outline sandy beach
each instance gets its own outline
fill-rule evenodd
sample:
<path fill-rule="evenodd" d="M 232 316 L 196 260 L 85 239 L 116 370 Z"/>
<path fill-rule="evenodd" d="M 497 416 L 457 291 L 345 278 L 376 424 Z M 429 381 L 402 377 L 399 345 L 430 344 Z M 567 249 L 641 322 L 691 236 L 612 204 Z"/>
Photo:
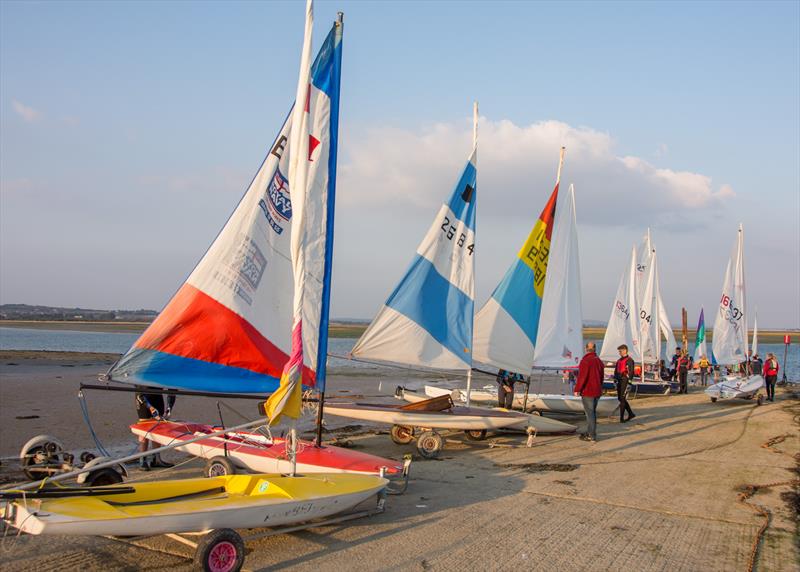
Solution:
<path fill-rule="evenodd" d="M 357 449 L 397 459 L 408 453 L 414 454 L 411 483 L 405 495 L 389 497 L 385 513 L 367 519 L 249 542 L 246 569 L 351 570 L 555 570 L 746 570 L 763 516 L 737 499 L 743 486 L 788 483 L 758 490 L 750 503 L 769 510 L 770 522 L 760 546 L 756 569 L 775 571 L 798 569 L 797 485 L 787 484 L 798 477 L 800 401 L 797 394 L 780 389 L 776 403 L 757 407 L 751 402 L 712 404 L 696 389 L 687 396 L 639 398 L 632 403 L 639 417 L 625 426 L 612 419 L 602 419 L 598 444 L 589 444 L 567 436 L 538 436 L 530 449 L 519 436 L 494 436 L 482 442 L 466 442 L 460 434 L 449 434 L 446 449 L 439 460 L 423 461 L 412 446 L 393 445 L 383 429 L 334 417 L 328 420 L 328 438 L 344 437 Z M 21 478 L 15 457 L 24 440 L 43 431 L 59 437 L 72 449 L 94 447 L 76 399 L 78 384 L 94 382 L 115 355 L 4 353 L 0 364 L 0 477 L 6 484 Z M 22 537 L 6 540 L 0 563 L 4 570 L 191 570 L 190 550 L 159 538 L 137 541 L 137 545 L 101 538 Z M 92 423 L 105 444 L 125 453 L 135 445 L 126 425 L 135 419 L 131 394 L 86 391 Z M 425 380 L 407 375 L 377 379 L 366 371 L 331 376 L 332 395 L 389 399 L 395 384 L 419 385 Z M 214 400 L 182 397 L 176 408 L 176 418 L 215 422 L 218 416 Z M 201 462 L 190 461 L 168 476 L 199 475 Z M 255 416 L 251 401 L 227 400 L 234 408 Z M 155 474 L 133 472 L 132 479 L 153 479 Z M 171 460 L 187 459 L 177 452 Z"/>

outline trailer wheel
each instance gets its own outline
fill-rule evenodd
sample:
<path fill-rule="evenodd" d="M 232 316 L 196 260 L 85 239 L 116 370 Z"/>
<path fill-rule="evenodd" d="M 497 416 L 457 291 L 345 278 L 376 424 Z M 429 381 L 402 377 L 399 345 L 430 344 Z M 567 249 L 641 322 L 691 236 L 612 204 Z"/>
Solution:
<path fill-rule="evenodd" d="M 431 459 L 436 458 L 443 447 L 444 443 L 442 436 L 434 431 L 425 431 L 417 438 L 417 447 L 420 453 L 424 458 Z"/>
<path fill-rule="evenodd" d="M 49 435 L 40 435 L 31 439 L 24 445 L 20 454 L 20 460 L 24 475 L 33 481 L 71 470 L 64 466 L 67 462 L 65 458 L 65 448 L 62 442 L 58 439 Z"/>
<path fill-rule="evenodd" d="M 763 403 L 763 395 L 759 394 L 757 397 L 757 406 L 761 406 Z"/>
<path fill-rule="evenodd" d="M 205 572 L 238 572 L 243 566 L 245 554 L 245 548 L 244 543 L 240 535 L 232 529 L 217 529 L 204 536 L 198 544 L 195 554 L 195 563 Z"/>
<path fill-rule="evenodd" d="M 481 441 L 485 439 L 487 435 L 487 430 L 465 430 L 464 432 L 466 436 L 469 440 L 476 441 Z"/>
<path fill-rule="evenodd" d="M 208 460 L 204 468 L 204 476 L 211 478 L 236 474 L 236 468 L 230 460 L 230 459 L 224 456 L 215 456 Z"/>
<path fill-rule="evenodd" d="M 399 445 L 404 445 L 410 443 L 414 437 L 414 428 L 410 426 L 397 425 L 393 425 L 390 432 L 390 435 L 393 442 Z"/>
<path fill-rule="evenodd" d="M 717 398 L 715 397 L 711 397 L 710 399 L 712 403 L 716 402 L 717 400 Z"/>
<path fill-rule="evenodd" d="M 114 470 L 113 468 L 107 467 L 107 468 L 91 471 L 87 476 L 83 483 L 86 486 L 92 487 L 99 486 L 106 486 L 121 483 L 123 482 L 123 478 L 118 471 Z"/>

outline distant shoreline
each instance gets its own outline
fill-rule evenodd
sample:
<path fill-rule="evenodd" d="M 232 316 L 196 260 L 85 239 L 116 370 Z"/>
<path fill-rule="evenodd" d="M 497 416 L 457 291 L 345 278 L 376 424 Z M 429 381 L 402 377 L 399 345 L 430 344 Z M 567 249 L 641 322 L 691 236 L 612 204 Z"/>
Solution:
<path fill-rule="evenodd" d="M 112 333 L 141 333 L 149 326 L 149 322 L 95 321 L 57 321 L 23 320 L 0 320 L 0 327 L 46 330 L 78 331 Z M 332 321 L 329 327 L 329 335 L 333 338 L 359 338 L 369 325 L 365 323 L 338 322 Z M 793 344 L 800 343 L 800 330 L 763 330 L 758 333 L 760 343 L 782 343 L 785 334 L 791 335 Z M 583 329 L 585 339 L 603 339 L 605 332 L 605 327 L 590 326 Z M 688 337 L 689 342 L 694 342 L 695 333 L 690 331 Z M 680 344 L 680 331 L 674 330 L 675 338 Z M 707 333 L 710 341 L 714 333 L 709 329 Z"/>

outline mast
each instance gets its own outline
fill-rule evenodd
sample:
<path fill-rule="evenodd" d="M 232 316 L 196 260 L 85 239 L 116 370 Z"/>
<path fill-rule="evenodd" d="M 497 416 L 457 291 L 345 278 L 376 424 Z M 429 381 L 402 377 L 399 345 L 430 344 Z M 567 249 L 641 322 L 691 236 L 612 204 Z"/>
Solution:
<path fill-rule="evenodd" d="M 329 168 L 329 197 L 326 225 L 328 229 L 328 236 L 325 260 L 325 269 L 323 281 L 322 308 L 320 320 L 317 372 L 317 382 L 321 381 L 322 388 L 319 392 L 319 400 L 316 421 L 316 447 L 322 447 L 322 436 L 327 366 L 328 330 L 329 324 L 331 280 L 333 256 L 333 238 L 335 195 L 335 170 L 338 146 L 336 138 L 332 137 L 329 160 L 333 168 Z M 337 38 L 340 42 L 343 34 L 343 12 L 338 12 L 335 24 Z M 339 104 L 338 100 L 332 104 L 331 114 L 335 117 L 338 125 Z"/>
<path fill-rule="evenodd" d="M 475 162 L 477 168 L 477 152 L 478 130 L 478 102 L 474 100 L 473 109 L 473 149 L 475 153 Z M 472 368 L 470 367 L 467 372 L 466 401 L 466 406 L 470 407 L 471 400 Z M 470 317 L 472 324 L 471 331 L 474 331 L 474 310 Z M 475 224 L 475 233 L 477 230 L 477 224 Z M 470 359 L 470 365 L 472 366 L 472 359 Z M 477 218 L 477 211 L 476 213 L 476 220 Z"/>
<path fill-rule="evenodd" d="M 749 338 L 747 326 L 748 322 L 748 316 L 746 308 L 746 294 L 744 278 L 745 274 L 744 261 L 743 224 L 740 222 L 738 234 L 738 245 L 737 266 L 739 269 L 738 275 L 741 279 L 741 289 L 742 293 L 741 300 L 744 328 L 744 332 L 743 339 L 744 343 L 745 371 L 741 372 L 745 379 L 748 375 L 747 371 L 750 365 L 749 346 Z"/>

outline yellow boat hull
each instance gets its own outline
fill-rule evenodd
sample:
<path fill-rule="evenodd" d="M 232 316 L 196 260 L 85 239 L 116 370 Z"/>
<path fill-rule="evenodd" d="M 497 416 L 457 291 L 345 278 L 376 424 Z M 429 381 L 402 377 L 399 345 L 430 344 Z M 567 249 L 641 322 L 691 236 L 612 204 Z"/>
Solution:
<path fill-rule="evenodd" d="M 330 516 L 350 509 L 382 491 L 389 481 L 379 476 L 347 474 L 317 474 L 292 477 L 276 475 L 232 475 L 220 477 L 157 481 L 134 484 L 135 492 L 49 499 L 27 499 L 10 502 L 5 506 L 4 519 L 11 526 L 31 534 L 138 536 L 185 532 L 198 532 L 222 528 L 252 528 L 288 525 Z"/>

